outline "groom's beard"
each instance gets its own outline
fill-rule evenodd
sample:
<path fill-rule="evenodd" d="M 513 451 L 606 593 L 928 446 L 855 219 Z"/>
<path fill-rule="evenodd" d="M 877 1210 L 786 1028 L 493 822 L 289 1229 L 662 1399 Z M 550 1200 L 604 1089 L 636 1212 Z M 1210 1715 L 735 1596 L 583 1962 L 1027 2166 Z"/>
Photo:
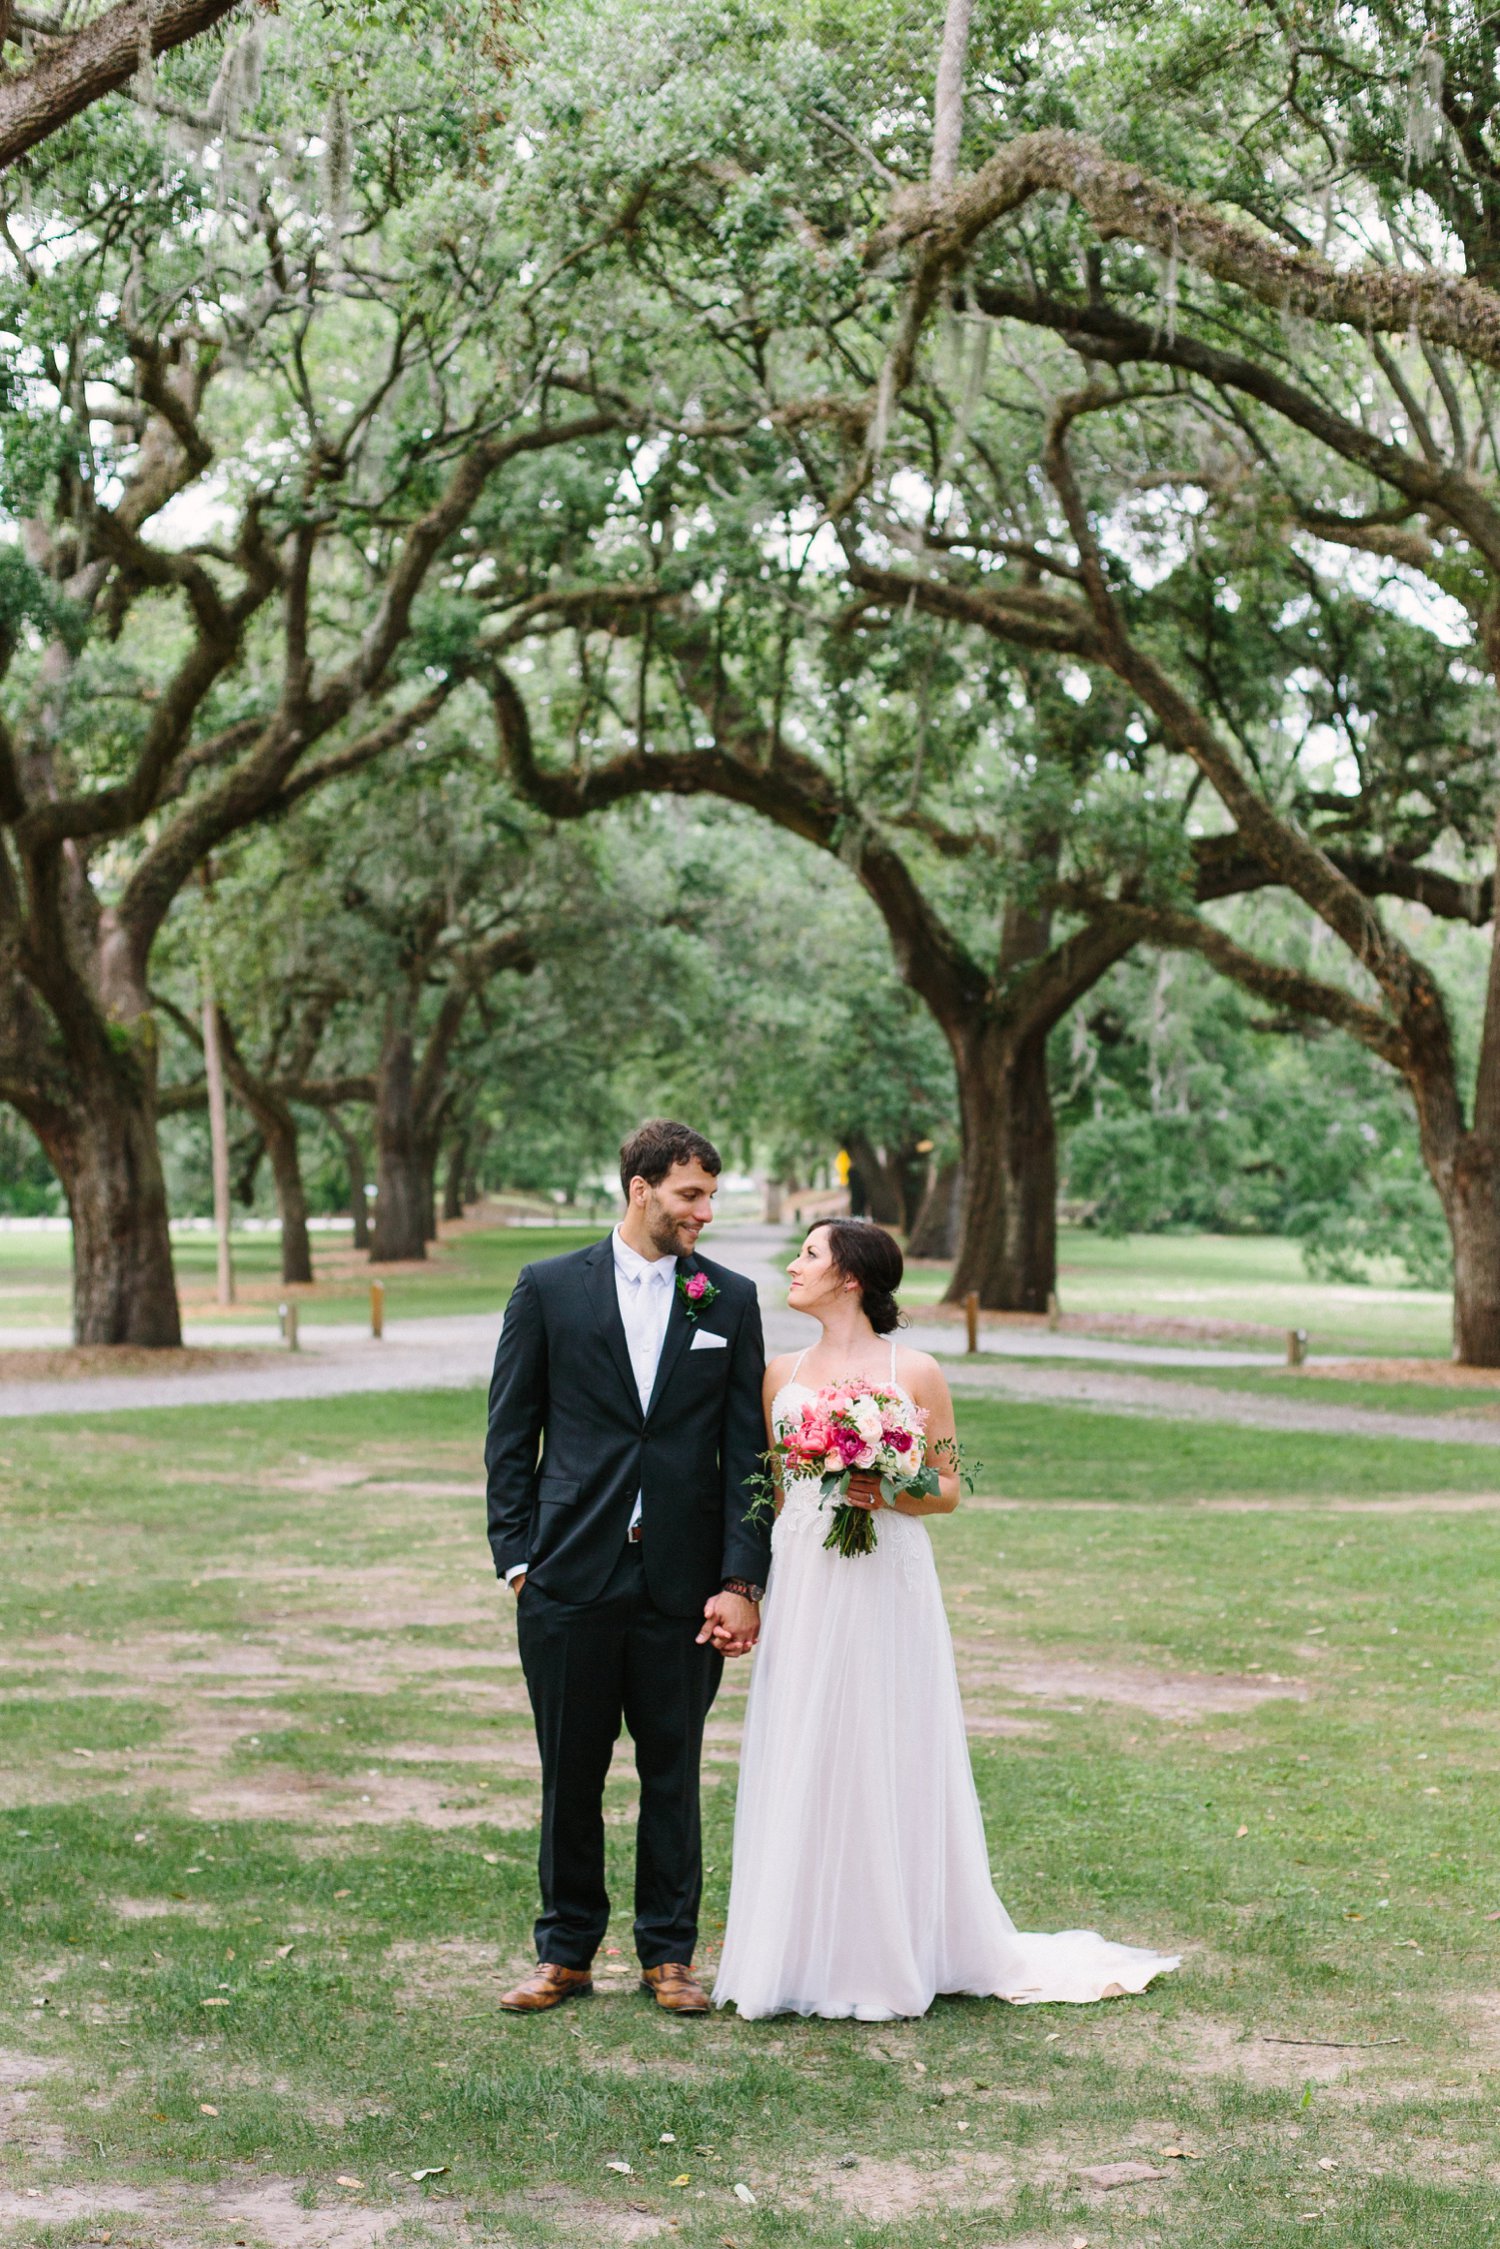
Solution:
<path fill-rule="evenodd" d="M 691 1255 L 696 1237 L 686 1221 L 674 1220 L 663 1212 L 649 1221 L 647 1231 L 653 1246 L 661 1255 L 677 1257 Z"/>

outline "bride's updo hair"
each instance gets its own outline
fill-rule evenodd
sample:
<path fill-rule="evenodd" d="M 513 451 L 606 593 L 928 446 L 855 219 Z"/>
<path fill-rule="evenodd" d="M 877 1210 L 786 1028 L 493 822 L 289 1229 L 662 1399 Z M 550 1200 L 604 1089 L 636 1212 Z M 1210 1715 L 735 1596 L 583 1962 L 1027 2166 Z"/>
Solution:
<path fill-rule="evenodd" d="M 814 1229 L 827 1233 L 830 1259 L 841 1274 L 859 1284 L 862 1308 L 877 1335 L 889 1334 L 906 1322 L 895 1295 L 903 1277 L 904 1262 L 901 1250 L 894 1238 L 874 1221 L 860 1218 L 841 1218 L 816 1221 Z"/>

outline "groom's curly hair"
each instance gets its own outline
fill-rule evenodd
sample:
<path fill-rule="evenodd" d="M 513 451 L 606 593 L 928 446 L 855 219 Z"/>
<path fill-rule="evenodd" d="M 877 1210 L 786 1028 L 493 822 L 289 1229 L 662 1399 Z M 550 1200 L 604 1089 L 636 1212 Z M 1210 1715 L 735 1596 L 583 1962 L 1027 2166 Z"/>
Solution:
<path fill-rule="evenodd" d="M 722 1171 L 722 1159 L 713 1144 L 705 1137 L 686 1125 L 665 1119 L 650 1119 L 639 1126 L 621 1143 L 620 1170 L 622 1190 L 628 1202 L 631 1180 L 639 1176 L 650 1186 L 657 1187 L 675 1165 L 696 1161 L 715 1177 Z"/>

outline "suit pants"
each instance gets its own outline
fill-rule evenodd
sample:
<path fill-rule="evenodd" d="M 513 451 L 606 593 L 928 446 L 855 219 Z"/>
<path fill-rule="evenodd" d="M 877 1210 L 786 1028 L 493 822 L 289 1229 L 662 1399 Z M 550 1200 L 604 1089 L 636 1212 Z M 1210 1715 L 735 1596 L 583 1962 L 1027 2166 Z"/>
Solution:
<path fill-rule="evenodd" d="M 695 1644 L 703 1618 L 669 1616 L 655 1606 L 647 1588 L 640 1545 L 627 1544 L 601 1596 L 585 1604 L 564 1603 L 527 1584 L 519 1595 L 518 1637 L 542 1763 L 543 1791 L 539 1872 L 543 1908 L 534 1928 L 538 1959 L 581 1970 L 589 1965 L 606 1931 L 610 1907 L 605 1878 L 603 1790 L 622 1722 L 633 1738 L 640 1793 L 635 1872 L 635 1944 L 643 1968 L 692 1959 L 702 1879 L 699 1772 L 704 1725 L 722 1676 L 723 1658 L 712 1646 Z"/>

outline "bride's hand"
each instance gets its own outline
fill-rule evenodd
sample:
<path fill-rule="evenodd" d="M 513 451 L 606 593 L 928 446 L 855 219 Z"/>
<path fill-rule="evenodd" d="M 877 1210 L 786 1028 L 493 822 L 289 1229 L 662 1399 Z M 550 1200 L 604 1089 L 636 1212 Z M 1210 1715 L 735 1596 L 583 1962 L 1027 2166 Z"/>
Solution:
<path fill-rule="evenodd" d="M 851 1477 L 842 1503 L 868 1509 L 880 1508 L 885 1504 L 881 1494 L 879 1476 L 866 1472 L 856 1472 Z"/>

